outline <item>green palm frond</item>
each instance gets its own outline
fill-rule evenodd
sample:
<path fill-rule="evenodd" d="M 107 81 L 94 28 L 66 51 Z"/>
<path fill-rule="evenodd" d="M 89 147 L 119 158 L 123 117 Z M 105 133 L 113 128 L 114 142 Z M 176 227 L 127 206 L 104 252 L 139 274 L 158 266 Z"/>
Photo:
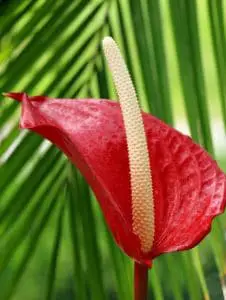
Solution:
<path fill-rule="evenodd" d="M 136 87 L 141 106 L 171 125 L 189 128 L 192 137 L 222 162 L 222 168 L 226 168 L 222 141 L 225 151 L 226 107 L 225 72 L 226 68 L 225 19 L 226 6 L 223 0 L 179 0 L 121 0 L 95 0 L 23 1 L 0 1 L 0 92 L 25 91 L 30 94 L 45 94 L 50 96 L 69 98 L 88 97 L 117 99 L 101 48 L 101 41 L 104 35 L 112 35 L 119 45 L 125 57 Z M 20 132 L 18 128 L 19 109 L 17 104 L 2 98 L 0 108 L 0 299 L 83 299 L 103 300 L 108 299 L 132 299 L 132 263 L 118 248 L 109 233 L 98 205 L 82 176 L 53 145 L 26 131 Z M 167 255 L 156 260 L 155 266 L 150 272 L 150 299 L 160 300 L 165 299 L 224 299 L 222 289 L 224 284 L 226 244 L 224 239 L 225 221 L 223 216 L 214 223 L 211 235 L 196 248 L 188 252 Z M 222 138 L 217 137 L 216 131 L 222 132 Z"/>

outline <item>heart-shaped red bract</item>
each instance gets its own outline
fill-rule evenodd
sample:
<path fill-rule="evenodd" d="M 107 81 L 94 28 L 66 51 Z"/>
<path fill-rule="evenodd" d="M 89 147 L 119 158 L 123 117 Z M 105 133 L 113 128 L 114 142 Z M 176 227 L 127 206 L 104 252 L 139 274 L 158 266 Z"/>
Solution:
<path fill-rule="evenodd" d="M 153 180 L 153 188 L 155 211 L 155 233 L 153 247 L 149 253 L 142 253 L 139 238 L 133 233 L 132 221 L 131 194 L 127 145 L 123 121 L 119 104 L 109 100 L 83 99 L 79 100 L 63 99 L 51 99 L 43 96 L 29 97 L 23 93 L 9 93 L 8 96 L 22 102 L 22 115 L 20 123 L 22 128 L 28 128 L 45 137 L 57 145 L 80 170 L 92 188 L 99 202 L 108 225 L 118 245 L 130 256 L 140 263 L 150 264 L 153 258 L 163 253 L 187 249 L 196 245 L 210 231 L 212 219 L 217 215 L 223 212 L 226 201 L 226 177 L 209 154 L 187 137 L 151 115 L 143 112 L 143 119 L 148 143 L 148 147 Z"/>

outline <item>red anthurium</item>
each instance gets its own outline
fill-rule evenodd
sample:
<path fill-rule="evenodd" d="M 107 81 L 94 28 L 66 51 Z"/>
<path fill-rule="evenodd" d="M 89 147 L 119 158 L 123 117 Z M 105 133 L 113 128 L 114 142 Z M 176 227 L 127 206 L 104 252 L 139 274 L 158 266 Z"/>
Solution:
<path fill-rule="evenodd" d="M 23 93 L 7 93 L 8 96 L 22 102 L 22 115 L 20 123 L 20 127 L 30 129 L 48 139 L 58 146 L 80 170 L 92 188 L 99 202 L 108 225 L 118 245 L 131 257 L 141 264 L 150 266 L 153 259 L 160 254 L 164 253 L 192 248 L 203 239 L 210 230 L 212 219 L 217 215 L 223 212 L 226 201 L 226 177 L 206 151 L 186 136 L 149 114 L 139 112 L 137 104 L 125 106 L 122 102 L 130 103 L 130 99 L 136 96 L 122 61 L 118 60 L 119 52 L 111 52 L 115 45 L 113 41 L 107 38 L 104 45 L 105 53 L 111 68 L 118 93 L 121 105 L 110 100 L 79 99 L 75 100 L 67 99 L 54 99 L 43 96 L 30 97 Z"/>
<path fill-rule="evenodd" d="M 165 124 L 150 114 L 143 113 L 143 119 L 148 141 L 148 147 L 151 163 L 155 209 L 155 234 L 153 246 L 150 252 L 143 253 L 140 246 L 139 238 L 133 233 L 130 180 L 128 156 L 126 137 L 120 108 L 118 103 L 108 100 L 81 99 L 77 100 L 65 99 L 53 99 L 43 96 L 29 97 L 25 94 L 9 93 L 9 97 L 22 101 L 22 115 L 20 123 L 21 128 L 28 128 L 47 138 L 59 147 L 80 170 L 94 191 L 103 211 L 109 226 L 117 242 L 128 255 L 141 262 L 151 260 L 162 253 L 187 249 L 196 245 L 210 230 L 212 218 L 223 211 L 226 199 L 225 189 L 226 181 L 225 175 L 218 167 L 216 163 L 201 147 L 194 143 L 191 139 Z"/>

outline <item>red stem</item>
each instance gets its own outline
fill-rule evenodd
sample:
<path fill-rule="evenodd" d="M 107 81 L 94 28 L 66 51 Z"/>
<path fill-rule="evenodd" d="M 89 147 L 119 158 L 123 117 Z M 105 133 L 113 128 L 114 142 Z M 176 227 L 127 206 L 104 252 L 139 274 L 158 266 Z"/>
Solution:
<path fill-rule="evenodd" d="M 147 300 L 148 292 L 148 267 L 139 263 L 135 262 L 134 267 L 134 300 Z"/>

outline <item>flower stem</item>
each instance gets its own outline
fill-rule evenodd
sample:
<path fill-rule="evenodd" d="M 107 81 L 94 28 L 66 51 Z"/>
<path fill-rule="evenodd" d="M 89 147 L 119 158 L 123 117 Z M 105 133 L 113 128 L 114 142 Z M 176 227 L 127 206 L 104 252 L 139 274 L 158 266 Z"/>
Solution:
<path fill-rule="evenodd" d="M 147 300 L 148 292 L 148 267 L 139 263 L 135 262 L 134 265 L 134 300 Z"/>

